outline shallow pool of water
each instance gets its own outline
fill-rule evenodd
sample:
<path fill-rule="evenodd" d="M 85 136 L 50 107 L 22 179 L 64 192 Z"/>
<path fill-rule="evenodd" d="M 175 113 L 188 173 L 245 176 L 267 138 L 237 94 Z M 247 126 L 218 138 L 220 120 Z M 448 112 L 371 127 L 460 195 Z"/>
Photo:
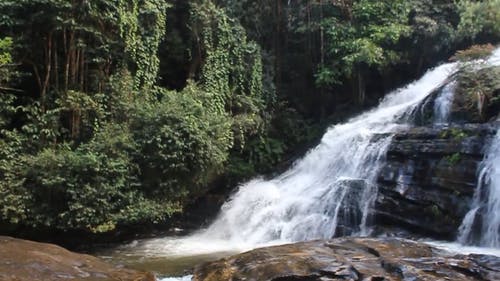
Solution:
<path fill-rule="evenodd" d="M 191 280 L 191 274 L 195 266 L 202 263 L 217 260 L 246 250 L 246 248 L 237 248 L 229 246 L 226 241 L 202 241 L 188 237 L 166 237 L 160 238 L 137 240 L 127 244 L 100 249 L 91 253 L 111 263 L 118 265 L 122 265 L 133 269 L 152 272 L 156 274 L 161 281 L 182 281 Z"/>

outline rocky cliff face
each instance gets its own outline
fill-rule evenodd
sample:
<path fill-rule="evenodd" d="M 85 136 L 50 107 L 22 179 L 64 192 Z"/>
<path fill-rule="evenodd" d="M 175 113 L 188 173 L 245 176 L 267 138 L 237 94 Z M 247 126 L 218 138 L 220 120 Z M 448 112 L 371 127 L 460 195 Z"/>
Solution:
<path fill-rule="evenodd" d="M 496 67 L 475 73 L 459 72 L 449 81 L 424 100 L 411 116 L 415 127 L 404 130 L 395 135 L 387 153 L 386 162 L 381 169 L 378 179 L 379 192 L 373 212 L 378 233 L 390 233 L 392 228 L 402 229 L 407 232 L 444 239 L 455 239 L 456 233 L 465 215 L 469 211 L 472 198 L 477 185 L 478 167 L 484 157 L 483 153 L 490 139 L 494 136 L 500 125 L 498 120 L 499 110 L 500 85 L 486 79 L 500 69 Z M 464 84 L 472 75 L 489 87 L 483 87 L 486 92 L 482 92 L 487 100 L 477 100 L 477 89 Z M 448 97 L 449 107 L 446 120 L 440 120 L 437 109 L 441 105 L 446 91 L 452 94 Z"/>
<path fill-rule="evenodd" d="M 387 160 L 380 172 L 378 180 L 379 192 L 374 211 L 376 225 L 380 227 L 398 227 L 414 233 L 418 233 L 448 239 L 453 239 L 462 219 L 469 209 L 471 200 L 476 186 L 478 165 L 483 158 L 483 149 L 487 142 L 496 131 L 494 123 L 488 124 L 474 124 L 456 125 L 449 127 L 435 127 L 429 126 L 412 128 L 395 135 L 387 154 Z"/>

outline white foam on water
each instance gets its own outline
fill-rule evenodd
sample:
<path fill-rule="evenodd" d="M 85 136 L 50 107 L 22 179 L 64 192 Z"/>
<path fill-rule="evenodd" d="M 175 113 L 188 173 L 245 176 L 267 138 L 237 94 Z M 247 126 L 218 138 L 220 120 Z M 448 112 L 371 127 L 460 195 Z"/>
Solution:
<path fill-rule="evenodd" d="M 445 86 L 440 94 L 436 99 L 434 103 L 434 124 L 445 124 L 449 123 L 449 117 L 454 98 L 455 84 L 453 81 Z"/>
<path fill-rule="evenodd" d="M 481 247 L 475 246 L 465 246 L 457 242 L 433 241 L 423 241 L 427 244 L 454 254 L 468 255 L 473 254 L 484 255 L 488 255 L 500 257 L 500 249 L 496 248 Z"/>
<path fill-rule="evenodd" d="M 193 276 L 191 275 L 185 275 L 187 276 L 177 277 L 173 277 L 159 278 L 156 280 L 161 281 L 191 281 Z"/>
<path fill-rule="evenodd" d="M 500 129 L 493 139 L 491 145 L 485 154 L 485 157 L 480 166 L 480 170 L 478 180 L 478 185 L 475 192 L 472 207 L 465 217 L 459 230 L 458 241 L 463 244 L 476 244 L 482 246 L 500 248 Z M 474 232 L 474 225 L 478 220 L 480 226 L 479 241 L 473 240 Z"/>

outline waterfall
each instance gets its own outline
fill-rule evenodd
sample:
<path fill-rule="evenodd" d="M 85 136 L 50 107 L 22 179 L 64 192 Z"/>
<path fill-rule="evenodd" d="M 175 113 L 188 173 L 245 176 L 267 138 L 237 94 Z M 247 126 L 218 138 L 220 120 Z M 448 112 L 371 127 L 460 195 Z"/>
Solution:
<path fill-rule="evenodd" d="M 449 117 L 454 98 L 455 82 L 451 82 L 444 87 L 439 95 L 434 102 L 434 124 L 444 124 L 449 123 Z"/>
<path fill-rule="evenodd" d="M 478 185 L 474 195 L 472 207 L 468 214 L 465 217 L 459 230 L 459 242 L 466 244 L 477 243 L 481 246 L 500 248 L 500 156 L 500 128 L 493 139 L 491 145 L 485 155 L 486 155 L 480 166 L 480 170 L 478 180 Z M 475 235 L 474 231 L 477 227 L 480 233 Z"/>
<path fill-rule="evenodd" d="M 377 194 L 376 178 L 393 135 L 399 128 L 409 126 L 408 113 L 413 111 L 435 88 L 441 86 L 456 68 L 456 63 L 448 63 L 429 71 L 419 80 L 386 96 L 377 108 L 352 119 L 346 123 L 331 127 L 323 137 L 321 143 L 283 174 L 273 179 L 255 179 L 239 187 L 238 191 L 223 206 L 220 214 L 213 224 L 193 237 L 207 241 L 224 241 L 229 244 L 261 245 L 268 243 L 277 243 L 325 238 L 330 238 L 335 235 L 367 235 L 370 230 L 370 210 Z"/>
<path fill-rule="evenodd" d="M 481 246 L 500 248 L 500 153 L 500 128 L 496 135 L 492 140 L 489 149 L 485 152 L 485 156 L 479 168 L 477 185 L 470 211 L 466 214 L 458 231 L 458 242 L 465 244 L 477 244 Z M 500 49 L 496 49 L 486 62 L 486 65 L 495 66 L 500 66 Z"/>
<path fill-rule="evenodd" d="M 434 119 L 434 124 L 447 121 L 451 97 L 454 86 L 446 83 L 458 67 L 458 63 L 447 63 L 430 70 L 420 79 L 387 95 L 376 108 L 360 115 L 343 124 L 333 126 L 327 130 L 319 144 L 298 161 L 287 171 L 272 179 L 258 178 L 241 185 L 222 207 L 218 216 L 210 226 L 187 237 L 172 237 L 153 239 L 134 245 L 134 252 L 147 256 L 189 256 L 219 253 L 234 253 L 263 246 L 315 239 L 326 239 L 339 235 L 370 235 L 371 213 L 378 190 L 376 183 L 379 170 L 384 163 L 387 150 L 392 138 L 397 131 L 413 126 L 415 116 L 429 100 L 430 94 L 439 88 L 443 89 L 434 104 L 434 113 L 440 116 Z M 500 160 L 498 156 L 485 161 L 484 167 L 488 167 L 488 179 L 500 174 L 492 164 Z M 498 207 L 492 207 L 488 215 L 491 222 L 500 216 L 493 213 Z M 494 232 L 493 226 L 485 228 L 485 233 Z M 493 58 L 500 56 L 500 50 L 496 50 Z M 490 198 L 499 205 L 498 192 L 495 199 Z M 492 186 L 493 180 L 488 180 L 488 187 Z M 493 234 L 484 234 L 489 238 Z"/>
<path fill-rule="evenodd" d="M 241 185 L 224 205 L 215 221 L 208 227 L 186 237 L 167 237 L 135 241 L 119 250 L 127 257 L 133 255 L 143 259 L 165 257 L 177 262 L 191 264 L 195 261 L 205 261 L 209 258 L 222 257 L 259 247 L 313 239 L 326 239 L 339 235 L 361 236 L 370 234 L 371 219 L 370 215 L 378 192 L 376 181 L 390 143 L 396 132 L 418 124 L 429 125 L 429 120 L 436 126 L 450 123 L 449 116 L 456 84 L 448 81 L 460 65 L 456 63 L 447 63 L 430 70 L 420 79 L 387 95 L 377 108 L 360 115 L 343 124 L 332 126 L 324 135 L 320 144 L 311 150 L 287 171 L 272 179 L 258 178 Z M 464 218 L 460 231 L 459 241 L 500 248 L 500 128 L 480 165 L 479 181 L 470 211 Z M 462 245 L 430 243 L 435 246 L 463 253 L 467 251 L 476 252 L 476 248 L 465 249 Z M 500 65 L 500 49 L 497 49 L 487 62 L 494 65 Z M 191 280 L 191 274 L 183 277 L 171 277 L 159 280 L 163 281 L 180 281 Z M 494 255 L 498 255 L 498 249 L 486 249 Z M 481 231 L 479 239 L 474 236 L 477 229 Z M 407 180 L 403 178 L 399 181 L 404 184 Z"/>

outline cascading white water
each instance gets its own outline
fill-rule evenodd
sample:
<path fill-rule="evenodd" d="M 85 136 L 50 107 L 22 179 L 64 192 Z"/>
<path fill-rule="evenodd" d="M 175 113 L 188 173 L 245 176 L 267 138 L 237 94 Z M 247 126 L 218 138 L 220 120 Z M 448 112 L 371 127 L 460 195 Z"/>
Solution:
<path fill-rule="evenodd" d="M 491 145 L 485 153 L 485 157 L 480 165 L 480 169 L 478 177 L 478 183 L 475 192 L 471 209 L 465 216 L 459 229 L 458 241 L 463 244 L 479 244 L 480 246 L 500 248 L 500 153 L 500 128 L 498 132 L 491 142 Z M 496 49 L 490 57 L 485 62 L 485 66 L 500 66 L 500 49 Z M 480 229 L 476 236 L 476 227 Z"/>
<path fill-rule="evenodd" d="M 490 147 L 486 154 L 486 156 L 481 165 L 478 181 L 478 186 L 475 192 L 472 208 L 466 216 L 463 221 L 459 231 L 459 242 L 466 244 L 474 243 L 473 238 L 474 224 L 479 220 L 480 231 L 479 240 L 479 245 L 489 247 L 500 248 L 500 157 L 500 129 L 493 139 Z M 478 216 L 479 212 L 482 215 Z"/>
<path fill-rule="evenodd" d="M 434 104 L 434 123 L 439 125 L 441 124 L 445 124 L 449 122 L 449 117 L 454 98 L 455 82 L 451 82 L 444 87 L 441 92 L 439 96 L 435 99 Z"/>
<path fill-rule="evenodd" d="M 240 251 L 266 245 L 331 237 L 336 234 L 349 235 L 369 235 L 369 211 L 377 195 L 376 178 L 380 166 L 383 162 L 388 146 L 394 133 L 403 127 L 410 126 L 411 114 L 426 97 L 435 89 L 441 86 L 457 67 L 457 63 L 448 63 L 429 71 L 419 80 L 386 96 L 377 108 L 352 119 L 346 123 L 331 127 L 323 137 L 321 143 L 283 174 L 271 180 L 255 179 L 239 187 L 238 191 L 224 204 L 218 217 L 212 225 L 188 237 L 155 239 L 142 242 L 134 247 L 134 252 L 147 256 L 160 256 L 193 255 L 226 251 Z"/>
<path fill-rule="evenodd" d="M 406 126 L 404 119 L 417 105 L 437 87 L 441 85 L 456 67 L 456 63 L 449 63 L 436 68 L 428 72 L 422 79 L 388 95 L 376 109 L 355 118 L 344 124 L 334 126 L 327 131 L 320 144 L 294 165 L 290 170 L 271 180 L 256 179 L 242 186 L 222 208 L 220 215 L 210 227 L 190 237 L 207 241 L 223 241 L 231 245 L 247 245 L 254 246 L 269 243 L 279 243 L 331 237 L 340 231 L 338 226 L 349 227 L 358 234 L 367 234 L 370 204 L 374 201 L 377 191 L 375 181 L 379 167 L 382 162 L 393 133 L 402 126 Z"/>

